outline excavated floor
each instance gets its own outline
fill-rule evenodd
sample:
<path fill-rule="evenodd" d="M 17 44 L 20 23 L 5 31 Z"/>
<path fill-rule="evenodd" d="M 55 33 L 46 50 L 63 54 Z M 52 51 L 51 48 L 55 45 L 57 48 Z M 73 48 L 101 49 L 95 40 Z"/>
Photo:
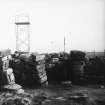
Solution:
<path fill-rule="evenodd" d="M 86 86 L 73 85 L 69 87 L 66 87 L 62 85 L 55 84 L 51 84 L 47 87 L 29 88 L 24 88 L 25 92 L 24 94 L 18 94 L 11 92 L 1 92 L 0 95 L 0 105 L 105 105 L 105 90 L 104 86 L 98 85 L 84 85 Z"/>

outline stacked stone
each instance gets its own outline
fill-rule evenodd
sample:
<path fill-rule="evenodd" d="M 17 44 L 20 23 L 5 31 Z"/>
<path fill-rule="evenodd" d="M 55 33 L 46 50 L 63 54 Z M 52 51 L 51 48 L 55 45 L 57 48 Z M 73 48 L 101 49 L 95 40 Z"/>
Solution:
<path fill-rule="evenodd" d="M 0 59 L 1 66 L 0 64 L 1 68 L 0 66 L 0 87 L 8 90 L 13 90 L 17 92 L 19 92 L 21 89 L 23 93 L 24 92 L 21 88 L 21 86 L 15 83 L 15 79 L 13 71 L 13 69 L 9 67 L 9 61 L 12 59 L 11 56 L 10 52 L 7 50 L 6 50 L 2 52 L 1 50 L 0 55 L 1 56 Z"/>
<path fill-rule="evenodd" d="M 45 68 L 45 55 L 43 55 L 39 54 L 41 55 L 36 55 L 36 68 L 37 74 L 39 78 L 39 83 L 42 84 L 48 84 L 47 80 L 47 76 Z"/>
<path fill-rule="evenodd" d="M 18 55 L 17 57 L 15 53 L 15 57 L 14 55 L 13 59 L 11 63 L 11 67 L 13 68 L 16 80 L 16 82 L 24 86 L 24 85 L 29 86 L 34 86 L 38 85 L 47 84 L 47 77 L 45 69 L 45 55 L 32 53 L 24 53 L 22 54 L 16 54 Z"/>
<path fill-rule="evenodd" d="M 0 79 L 1 85 L 0 83 L 1 87 L 5 85 L 6 84 L 12 84 L 16 81 L 15 80 L 13 76 L 15 76 L 13 74 L 13 70 L 10 68 L 9 67 L 10 53 L 8 50 L 2 50 L 4 51 L 0 51 Z"/>
<path fill-rule="evenodd" d="M 85 54 L 86 56 L 85 52 L 73 50 L 70 52 L 70 56 L 68 62 L 69 62 L 68 65 L 69 63 L 69 68 L 68 73 L 70 78 L 73 82 L 80 83 L 81 81 L 82 79 L 83 81 L 84 73 L 85 59 Z"/>

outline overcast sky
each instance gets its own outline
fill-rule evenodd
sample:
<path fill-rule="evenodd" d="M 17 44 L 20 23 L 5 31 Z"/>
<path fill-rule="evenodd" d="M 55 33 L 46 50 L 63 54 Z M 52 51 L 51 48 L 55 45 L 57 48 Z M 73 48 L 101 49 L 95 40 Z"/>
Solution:
<path fill-rule="evenodd" d="M 65 35 L 66 41 L 66 51 L 69 51 L 74 49 L 86 51 L 92 51 L 94 50 L 99 51 L 103 51 L 105 48 L 105 0 L 0 0 L 0 49 L 4 49 L 9 48 L 13 50 L 15 50 L 16 44 L 15 22 L 15 16 L 18 15 L 22 14 L 29 15 L 30 17 L 30 24 L 31 22 L 30 29 L 30 38 L 31 44 L 30 42 L 31 51 L 40 52 L 57 52 L 62 51 L 64 50 L 63 41 Z"/>

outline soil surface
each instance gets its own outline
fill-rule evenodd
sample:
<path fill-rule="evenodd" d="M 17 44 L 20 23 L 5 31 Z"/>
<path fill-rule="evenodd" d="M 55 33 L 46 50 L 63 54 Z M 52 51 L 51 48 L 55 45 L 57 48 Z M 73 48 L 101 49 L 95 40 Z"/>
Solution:
<path fill-rule="evenodd" d="M 50 85 L 46 87 L 30 88 L 24 88 L 25 92 L 26 93 L 21 94 L 17 94 L 13 92 L 1 92 L 0 95 L 0 105 L 105 105 L 105 89 L 103 85 L 84 85 L 86 86 L 73 85 L 69 87 L 67 87 L 63 85 L 54 84 L 50 84 Z"/>

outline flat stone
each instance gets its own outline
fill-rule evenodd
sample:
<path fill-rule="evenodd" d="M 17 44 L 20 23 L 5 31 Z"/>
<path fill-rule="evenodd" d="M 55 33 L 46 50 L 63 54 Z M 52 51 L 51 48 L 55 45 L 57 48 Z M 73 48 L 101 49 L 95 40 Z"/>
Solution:
<path fill-rule="evenodd" d="M 58 97 L 54 99 L 60 100 L 63 101 L 67 100 L 63 97 Z"/>
<path fill-rule="evenodd" d="M 63 81 L 61 84 L 64 86 L 68 87 L 72 86 L 72 82 L 70 81 Z"/>
<path fill-rule="evenodd" d="M 4 89 L 13 90 L 18 90 L 22 88 L 23 87 L 17 84 L 8 84 L 10 85 L 6 85 L 5 84 Z"/>
<path fill-rule="evenodd" d="M 20 89 L 15 92 L 18 94 L 23 94 L 24 92 L 24 90 L 22 89 Z"/>
<path fill-rule="evenodd" d="M 105 86 L 103 85 L 101 85 L 100 88 L 103 89 L 105 88 Z"/>
<path fill-rule="evenodd" d="M 45 102 L 51 102 L 51 100 L 47 99 L 46 98 Z"/>
<path fill-rule="evenodd" d="M 74 94 L 69 97 L 69 99 L 84 99 L 88 98 L 88 95 L 86 94 L 80 93 L 76 93 L 78 94 Z"/>

